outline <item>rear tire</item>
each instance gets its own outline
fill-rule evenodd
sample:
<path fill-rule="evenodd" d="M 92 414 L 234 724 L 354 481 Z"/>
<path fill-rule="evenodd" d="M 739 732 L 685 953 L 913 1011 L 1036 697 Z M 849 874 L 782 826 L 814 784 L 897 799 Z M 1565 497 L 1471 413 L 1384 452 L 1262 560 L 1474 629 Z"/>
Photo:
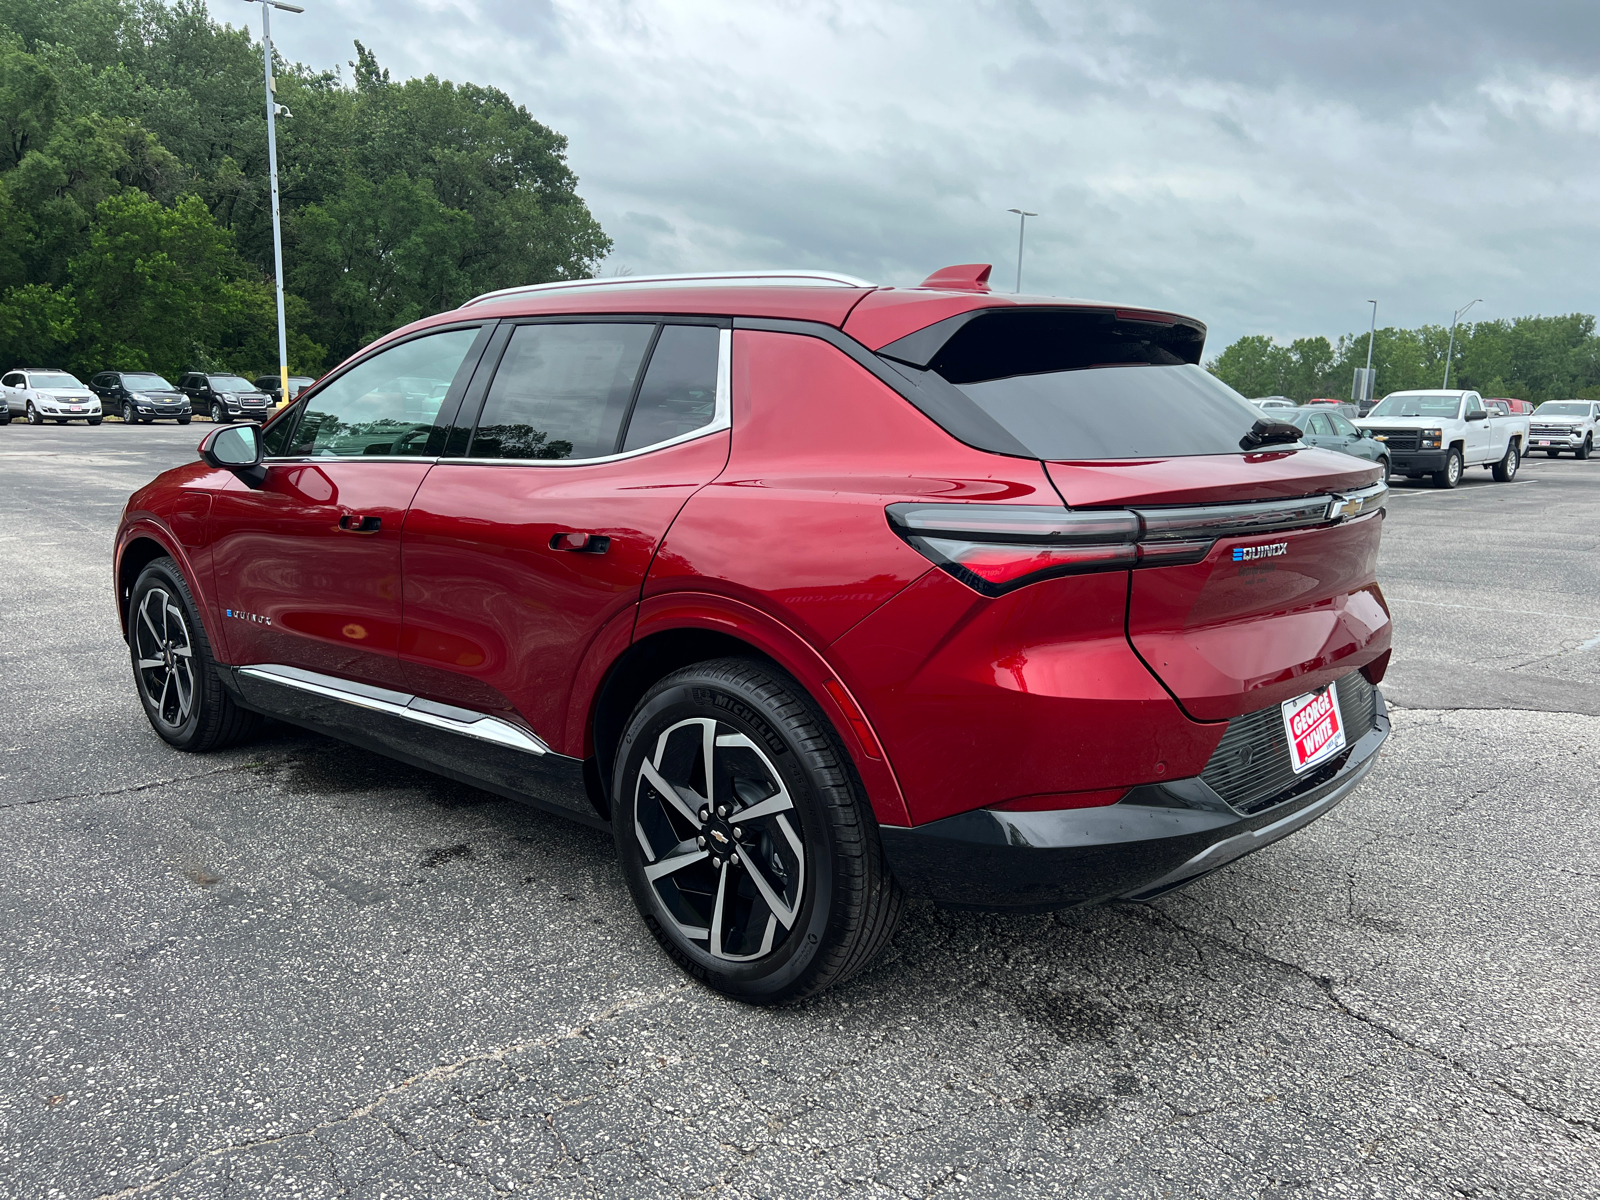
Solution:
<path fill-rule="evenodd" d="M 822 712 L 794 680 L 771 666 L 732 657 L 690 666 L 659 681 L 637 705 L 618 748 L 612 798 L 613 830 L 623 872 L 646 924 L 663 948 L 686 972 L 719 992 L 752 1004 L 783 1004 L 810 996 L 862 970 L 883 949 L 897 924 L 905 898 L 883 859 L 877 826 L 847 754 Z"/>
<path fill-rule="evenodd" d="M 194 600 L 180 569 L 171 558 L 162 557 L 147 565 L 134 584 L 128 610 L 128 642 L 138 693 L 151 726 L 167 743 L 180 750 L 201 753 L 225 748 L 255 733 L 262 718 L 238 705 L 224 687 Z"/>
<path fill-rule="evenodd" d="M 1391 460 L 1386 456 L 1380 459 L 1378 464 L 1381 468 L 1382 472 L 1381 482 L 1386 486 L 1390 484 L 1391 478 Z"/>
<path fill-rule="evenodd" d="M 1433 473 L 1432 479 L 1435 487 L 1446 489 L 1453 489 L 1460 483 L 1464 468 L 1461 452 L 1456 449 L 1451 449 L 1448 453 L 1446 465 L 1444 470 Z"/>
<path fill-rule="evenodd" d="M 1520 454 L 1517 442 L 1513 439 L 1508 444 L 1508 448 L 1504 457 L 1493 468 L 1493 478 L 1498 482 L 1510 482 L 1514 479 L 1520 464 Z"/>

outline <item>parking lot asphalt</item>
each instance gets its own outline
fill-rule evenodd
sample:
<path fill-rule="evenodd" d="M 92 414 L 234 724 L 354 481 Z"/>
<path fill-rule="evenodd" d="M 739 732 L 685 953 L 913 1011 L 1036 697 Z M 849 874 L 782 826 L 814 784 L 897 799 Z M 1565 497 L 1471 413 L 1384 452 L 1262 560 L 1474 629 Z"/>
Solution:
<path fill-rule="evenodd" d="M 1600 1195 L 1600 796 L 1600 462 L 1534 459 L 1509 486 L 1475 469 L 1454 493 L 1400 482 L 1385 527 L 1380 577 L 1395 614 L 1396 648 L 1387 684 L 1395 732 L 1360 792 L 1306 831 L 1155 903 L 1040 916 L 957 914 L 914 905 L 880 965 L 814 1001 L 779 1011 L 744 1008 L 688 982 L 665 958 L 636 918 L 606 836 L 312 735 L 277 726 L 247 747 L 200 758 L 172 752 L 150 729 L 138 705 L 113 608 L 110 541 L 125 496 L 160 469 L 189 459 L 204 427 L 0 427 L 0 1197 L 30 1197 L 744 1197 L 1576 1197 Z"/>

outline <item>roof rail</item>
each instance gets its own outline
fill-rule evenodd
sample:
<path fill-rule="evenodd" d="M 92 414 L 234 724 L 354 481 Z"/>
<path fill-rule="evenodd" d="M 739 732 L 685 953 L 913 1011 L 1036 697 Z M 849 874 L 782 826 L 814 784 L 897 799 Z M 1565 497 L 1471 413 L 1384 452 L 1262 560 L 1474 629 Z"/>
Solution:
<path fill-rule="evenodd" d="M 722 283 L 733 286 L 758 286 L 765 283 L 781 286 L 875 288 L 875 283 L 839 273 L 803 270 L 771 270 L 767 271 L 734 271 L 645 276 L 622 276 L 560 281 L 502 289 L 483 294 L 465 302 L 462 307 L 547 291 L 587 288 L 663 287 L 678 284 L 707 284 Z"/>

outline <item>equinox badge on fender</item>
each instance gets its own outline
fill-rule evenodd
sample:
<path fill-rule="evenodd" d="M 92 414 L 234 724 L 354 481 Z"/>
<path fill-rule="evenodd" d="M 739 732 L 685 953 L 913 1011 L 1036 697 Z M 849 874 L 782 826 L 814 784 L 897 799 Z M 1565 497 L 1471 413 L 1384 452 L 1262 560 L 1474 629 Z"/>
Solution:
<path fill-rule="evenodd" d="M 1271 544 L 1233 548 L 1232 557 L 1234 561 L 1246 561 L 1280 556 L 1286 554 L 1288 549 L 1288 542 L 1281 542 Z"/>

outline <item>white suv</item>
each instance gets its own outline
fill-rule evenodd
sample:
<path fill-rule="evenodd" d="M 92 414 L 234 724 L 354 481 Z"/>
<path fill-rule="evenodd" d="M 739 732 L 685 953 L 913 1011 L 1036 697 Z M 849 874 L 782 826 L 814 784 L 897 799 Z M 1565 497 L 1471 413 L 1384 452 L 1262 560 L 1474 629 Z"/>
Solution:
<path fill-rule="evenodd" d="M 70 373 L 56 369 L 26 368 L 7 372 L 0 380 L 0 393 L 4 399 L 7 422 L 13 416 L 26 416 L 31 424 L 42 424 L 47 419 L 63 424 L 70 420 L 84 420 L 91 425 L 100 425 L 103 415 L 99 400 L 89 388 Z"/>

